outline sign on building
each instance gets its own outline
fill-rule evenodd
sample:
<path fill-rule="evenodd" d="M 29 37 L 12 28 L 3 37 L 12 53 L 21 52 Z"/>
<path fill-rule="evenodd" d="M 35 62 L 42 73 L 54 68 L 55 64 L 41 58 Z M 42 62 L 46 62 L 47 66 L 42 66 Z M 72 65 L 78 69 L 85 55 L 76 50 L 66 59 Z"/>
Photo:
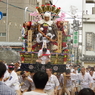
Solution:
<path fill-rule="evenodd" d="M 73 31 L 74 29 L 73 34 L 73 47 L 78 47 L 78 44 L 79 40 L 78 42 L 79 38 L 79 20 L 73 20 Z"/>
<path fill-rule="evenodd" d="M 86 44 L 85 48 L 86 46 L 86 51 L 95 51 L 95 34 L 92 32 L 86 32 Z"/>
<path fill-rule="evenodd" d="M 3 14 L 4 13 L 0 12 L 0 20 L 3 18 Z"/>
<path fill-rule="evenodd" d="M 58 31 L 58 53 L 61 53 L 62 51 L 62 31 Z"/>
<path fill-rule="evenodd" d="M 79 32 L 78 31 L 74 31 L 73 34 L 73 47 L 78 47 L 78 41 L 79 37 L 77 36 L 79 36 Z"/>
<path fill-rule="evenodd" d="M 32 30 L 29 30 L 28 33 L 28 52 L 31 52 L 32 48 Z"/>

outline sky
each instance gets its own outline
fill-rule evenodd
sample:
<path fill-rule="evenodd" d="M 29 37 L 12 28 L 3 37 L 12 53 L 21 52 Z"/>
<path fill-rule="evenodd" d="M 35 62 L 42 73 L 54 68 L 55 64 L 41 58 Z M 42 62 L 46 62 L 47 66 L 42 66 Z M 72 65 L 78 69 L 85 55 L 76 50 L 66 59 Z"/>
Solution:
<path fill-rule="evenodd" d="M 53 0 L 53 4 L 54 4 L 62 8 L 62 10 L 66 11 L 70 11 L 70 6 L 72 5 L 77 7 L 80 12 L 82 9 L 81 5 L 82 7 L 82 0 Z"/>
<path fill-rule="evenodd" d="M 53 4 L 57 6 L 57 7 L 61 7 L 62 11 L 67 12 L 65 13 L 70 14 L 70 6 L 75 6 L 78 10 L 76 11 L 81 12 L 82 12 L 82 0 L 53 0 Z"/>
<path fill-rule="evenodd" d="M 82 14 L 82 1 L 84 0 L 53 0 L 53 4 L 57 6 L 57 7 L 61 7 L 62 10 L 68 14 L 70 14 L 70 6 L 75 6 L 78 10 L 77 9 L 77 14 L 80 15 Z M 92 12 L 92 7 L 95 5 L 93 4 L 86 4 L 86 9 L 87 9 L 89 14 L 93 13 Z"/>

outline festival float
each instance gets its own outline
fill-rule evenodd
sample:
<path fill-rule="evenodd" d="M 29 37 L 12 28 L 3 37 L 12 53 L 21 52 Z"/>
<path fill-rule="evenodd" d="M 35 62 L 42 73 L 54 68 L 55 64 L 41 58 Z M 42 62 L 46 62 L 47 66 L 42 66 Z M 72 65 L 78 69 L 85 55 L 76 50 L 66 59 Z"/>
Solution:
<path fill-rule="evenodd" d="M 61 10 L 61 8 L 54 5 L 46 4 L 47 5 L 43 5 L 40 7 L 36 7 L 37 12 L 34 12 L 30 14 L 34 19 L 31 21 L 30 21 L 23 23 L 23 27 L 21 32 L 22 34 L 22 42 L 23 44 L 21 53 L 20 51 L 21 60 L 21 64 L 22 62 L 21 68 L 24 70 L 34 69 L 36 64 L 35 64 L 38 57 L 38 51 L 42 48 L 44 47 L 50 50 L 51 56 L 50 61 L 51 59 L 51 66 L 54 72 L 64 72 L 66 69 L 66 64 L 68 60 L 69 52 L 67 42 L 68 41 L 67 39 L 71 37 L 65 32 L 67 32 L 68 22 L 67 23 L 64 19 L 65 15 L 63 12 L 59 17 L 59 14 Z M 42 63 L 41 70 L 45 70 L 45 65 L 43 64 Z M 47 17 L 49 18 L 44 18 Z"/>

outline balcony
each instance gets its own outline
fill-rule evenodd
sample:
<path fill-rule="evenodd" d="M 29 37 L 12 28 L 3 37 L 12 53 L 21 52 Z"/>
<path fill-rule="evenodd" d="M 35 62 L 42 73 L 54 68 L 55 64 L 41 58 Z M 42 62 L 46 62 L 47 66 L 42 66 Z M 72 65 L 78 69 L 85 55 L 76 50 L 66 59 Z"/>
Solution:
<path fill-rule="evenodd" d="M 92 15 L 87 14 L 85 15 L 83 15 L 83 22 L 95 22 L 95 14 L 90 14 Z"/>
<path fill-rule="evenodd" d="M 86 3 L 95 3 L 95 0 L 86 0 Z"/>

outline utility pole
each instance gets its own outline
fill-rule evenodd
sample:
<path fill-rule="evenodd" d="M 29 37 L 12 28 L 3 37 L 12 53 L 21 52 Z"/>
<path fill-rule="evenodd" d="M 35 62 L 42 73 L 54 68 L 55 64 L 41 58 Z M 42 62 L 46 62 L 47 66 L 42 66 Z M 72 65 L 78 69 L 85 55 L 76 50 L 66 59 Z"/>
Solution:
<path fill-rule="evenodd" d="M 73 41 L 74 53 L 74 63 L 78 64 L 78 49 L 79 45 L 78 47 L 79 39 L 79 20 L 75 20 L 75 19 L 74 17 L 73 24 Z"/>
<path fill-rule="evenodd" d="M 6 9 L 7 16 L 6 17 L 6 42 L 9 42 L 9 30 L 8 32 L 9 28 L 8 25 L 9 27 L 8 22 L 8 15 L 9 17 L 8 10 L 8 0 L 7 0 Z"/>
<path fill-rule="evenodd" d="M 84 34 L 83 27 L 84 29 L 83 24 L 83 17 L 85 13 L 86 9 L 86 0 L 82 0 L 82 57 L 83 59 L 84 49 L 85 44 L 83 42 Z M 82 62 L 82 65 L 84 65 L 84 62 Z"/>
<path fill-rule="evenodd" d="M 25 17 L 24 19 L 25 23 L 27 20 L 26 19 L 27 15 L 26 14 L 28 7 L 25 7 L 25 9 L 24 14 L 25 12 L 24 17 Z"/>

